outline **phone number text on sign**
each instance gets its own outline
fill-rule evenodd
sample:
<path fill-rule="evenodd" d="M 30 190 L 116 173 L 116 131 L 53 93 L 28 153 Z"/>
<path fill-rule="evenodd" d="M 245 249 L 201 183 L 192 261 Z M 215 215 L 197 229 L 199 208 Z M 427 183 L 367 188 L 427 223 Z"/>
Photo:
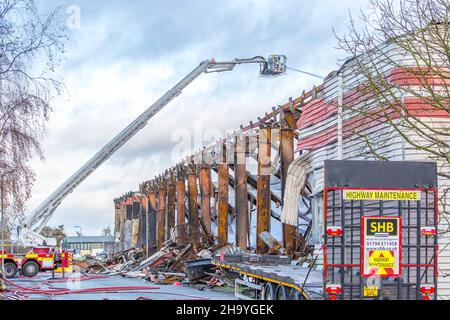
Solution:
<path fill-rule="evenodd" d="M 366 249 L 371 250 L 397 250 L 400 243 L 396 240 L 374 240 L 366 239 Z"/>

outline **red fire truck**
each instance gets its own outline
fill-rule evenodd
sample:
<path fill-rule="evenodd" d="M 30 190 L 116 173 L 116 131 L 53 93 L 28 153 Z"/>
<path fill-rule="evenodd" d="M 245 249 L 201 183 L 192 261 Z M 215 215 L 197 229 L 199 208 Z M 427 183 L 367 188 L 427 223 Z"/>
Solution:
<path fill-rule="evenodd" d="M 72 272 L 72 263 L 73 253 L 63 250 L 60 252 L 53 248 L 41 246 L 43 247 L 34 247 L 30 252 L 24 255 L 15 255 L 0 251 L 0 264 L 4 262 L 5 278 L 13 278 L 17 275 L 19 271 L 26 277 L 35 277 L 40 272 L 50 271 L 61 272 Z"/>

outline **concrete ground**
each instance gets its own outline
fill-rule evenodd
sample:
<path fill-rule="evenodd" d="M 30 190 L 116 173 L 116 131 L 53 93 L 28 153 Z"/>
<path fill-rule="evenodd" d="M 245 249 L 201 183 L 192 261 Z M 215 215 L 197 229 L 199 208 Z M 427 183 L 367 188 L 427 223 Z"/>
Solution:
<path fill-rule="evenodd" d="M 120 276 L 113 276 L 107 278 L 86 280 L 86 281 L 69 281 L 61 283 L 51 283 L 52 288 L 66 288 L 76 290 L 80 289 L 112 287 L 137 286 L 159 287 L 159 289 L 128 292 L 108 293 L 70 294 L 64 295 L 52 296 L 37 294 L 27 295 L 26 300 L 122 300 L 135 300 L 139 298 L 143 299 L 158 300 L 235 300 L 234 294 L 230 290 L 216 289 L 213 291 L 201 291 L 197 288 L 184 285 L 180 287 L 176 287 L 171 285 L 155 285 L 147 280 L 138 279 L 124 278 Z M 37 277 L 32 279 L 20 278 L 12 281 L 21 286 L 29 288 L 40 285 L 45 289 L 46 287 L 42 285 L 52 274 L 42 274 Z M 74 273 L 67 276 L 71 278 L 76 278 L 82 275 Z M 12 286 L 7 286 L 12 290 Z"/>

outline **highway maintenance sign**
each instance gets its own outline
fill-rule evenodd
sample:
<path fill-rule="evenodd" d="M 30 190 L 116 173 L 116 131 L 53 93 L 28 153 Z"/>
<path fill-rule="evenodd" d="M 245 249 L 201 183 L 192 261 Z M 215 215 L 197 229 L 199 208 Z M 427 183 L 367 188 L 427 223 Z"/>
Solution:
<path fill-rule="evenodd" d="M 386 201 L 390 200 L 401 201 L 419 201 L 421 198 L 421 191 L 388 190 L 352 190 L 348 189 L 343 191 L 345 200 L 378 200 Z"/>
<path fill-rule="evenodd" d="M 364 277 L 378 276 L 381 277 L 401 277 L 402 239 L 402 217 L 362 217 L 362 235 L 361 242 L 362 257 L 361 261 L 362 275 Z"/>

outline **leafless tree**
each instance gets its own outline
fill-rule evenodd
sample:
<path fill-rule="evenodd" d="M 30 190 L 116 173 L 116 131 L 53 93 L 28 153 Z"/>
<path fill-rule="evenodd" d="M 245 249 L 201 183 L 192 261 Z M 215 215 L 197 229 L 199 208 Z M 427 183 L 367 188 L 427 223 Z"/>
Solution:
<path fill-rule="evenodd" d="M 355 75 L 353 84 L 354 96 L 344 98 L 344 112 L 353 115 L 357 120 L 351 130 L 365 141 L 367 149 L 376 158 L 386 161 L 389 156 L 380 151 L 384 141 L 376 141 L 377 135 L 369 132 L 373 124 L 379 124 L 390 130 L 393 136 L 400 137 L 407 152 L 427 157 L 437 162 L 440 186 L 441 222 L 441 232 L 448 232 L 450 209 L 450 134 L 450 97 L 449 93 L 450 77 L 450 65 L 449 20 L 450 4 L 449 0 L 371 0 L 369 8 L 364 10 L 355 18 L 350 15 L 349 30 L 344 36 L 337 36 L 339 45 L 350 57 L 346 64 L 351 73 Z"/>
<path fill-rule="evenodd" d="M 36 155 L 43 158 L 40 141 L 45 131 L 45 124 L 51 111 L 50 102 L 55 95 L 59 94 L 62 88 L 62 84 L 54 73 L 54 69 L 61 61 L 64 51 L 64 43 L 67 38 L 65 27 L 59 20 L 58 8 L 46 15 L 42 15 L 38 12 L 35 0 L 0 0 L 0 179 L 2 194 L 2 207 L 9 222 L 23 214 L 25 203 L 29 198 L 35 175 L 29 164 L 30 159 Z"/>
<path fill-rule="evenodd" d="M 102 230 L 102 235 L 105 236 L 111 236 L 112 234 L 111 228 L 108 226 L 106 227 Z"/>
<path fill-rule="evenodd" d="M 61 225 L 55 228 L 52 228 L 48 226 L 45 226 L 42 230 L 40 234 L 45 237 L 48 238 L 54 238 L 57 242 L 57 247 L 60 247 L 61 243 L 67 235 L 66 234 L 64 227 L 64 225 Z"/>

